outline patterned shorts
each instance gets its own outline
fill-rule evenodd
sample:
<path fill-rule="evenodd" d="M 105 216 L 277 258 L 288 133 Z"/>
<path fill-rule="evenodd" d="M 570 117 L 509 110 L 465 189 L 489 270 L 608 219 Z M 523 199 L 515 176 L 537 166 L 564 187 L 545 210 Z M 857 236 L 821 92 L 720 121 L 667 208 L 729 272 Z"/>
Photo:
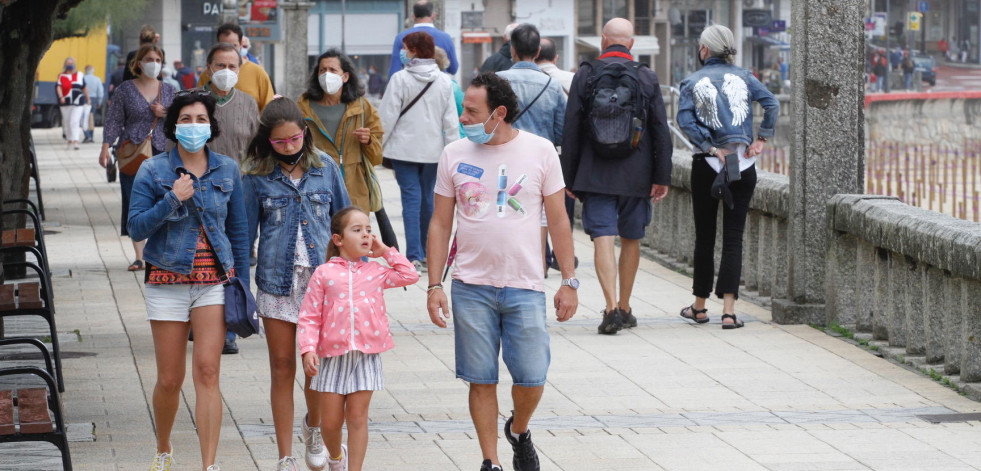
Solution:
<path fill-rule="evenodd" d="M 313 272 L 313 267 L 294 266 L 293 280 L 290 294 L 285 296 L 278 296 L 259 290 L 256 300 L 258 314 L 262 317 L 280 320 L 296 324 L 298 320 L 298 316 L 306 290 L 308 284 Z"/>
<path fill-rule="evenodd" d="M 337 357 L 322 358 L 317 374 L 311 380 L 311 389 L 321 392 L 328 392 L 345 395 L 360 391 L 374 391 L 384 389 L 384 383 L 382 365 L 380 354 L 367 354 L 354 350 Z"/>

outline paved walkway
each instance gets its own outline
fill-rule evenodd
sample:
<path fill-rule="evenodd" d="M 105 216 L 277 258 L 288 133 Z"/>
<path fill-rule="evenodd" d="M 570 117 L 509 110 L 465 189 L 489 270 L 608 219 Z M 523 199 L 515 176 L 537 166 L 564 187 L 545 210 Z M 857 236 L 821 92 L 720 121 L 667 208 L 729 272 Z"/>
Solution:
<path fill-rule="evenodd" d="M 711 303 L 712 324 L 694 326 L 679 318 L 676 312 L 690 300 L 688 278 L 647 260 L 642 261 L 633 306 L 641 325 L 612 337 L 595 334 L 603 305 L 586 235 L 576 232 L 581 305 L 575 319 L 563 324 L 552 322 L 552 366 L 545 394 L 532 427 L 544 470 L 816 470 L 981 469 L 981 422 L 931 424 L 916 415 L 980 411 L 981 406 L 924 377 L 809 327 L 772 325 L 769 311 L 741 302 L 746 329 L 722 331 L 718 322 L 721 305 Z M 119 238 L 119 186 L 105 183 L 95 144 L 83 145 L 81 151 L 66 151 L 57 130 L 34 131 L 48 212 L 48 239 L 64 356 L 66 392 L 63 397 L 73 436 L 72 455 L 76 470 L 146 470 L 155 449 L 149 401 L 155 378 L 152 344 L 142 296 L 142 274 L 124 270 L 133 257 L 129 240 Z M 452 331 L 434 328 L 425 312 L 425 281 L 406 290 L 387 291 L 397 348 L 383 355 L 388 389 L 375 395 L 371 411 L 371 440 L 366 468 L 372 470 L 476 470 L 482 458 L 468 416 L 466 384 L 454 379 Z M 218 460 L 225 470 L 272 470 L 277 457 L 271 422 L 266 345 L 262 337 L 240 340 L 241 354 L 222 357 L 222 388 L 225 408 Z M 188 376 L 173 441 L 180 470 L 199 469 L 198 447 L 192 421 L 194 393 Z M 0 469 L 59 469 L 56 453 L 46 446 L 1 445 Z M 397 187 L 390 171 L 381 171 L 389 214 L 400 215 Z M 295 389 L 298 423 L 303 413 L 300 370 Z M 554 271 L 546 281 L 551 295 L 561 281 Z M 502 388 L 502 411 L 511 410 L 506 388 Z M 501 457 L 509 461 L 511 453 L 502 438 Z M 43 458 L 42 468 L 22 463 Z M 298 437 L 294 442 L 295 454 L 303 455 Z"/>

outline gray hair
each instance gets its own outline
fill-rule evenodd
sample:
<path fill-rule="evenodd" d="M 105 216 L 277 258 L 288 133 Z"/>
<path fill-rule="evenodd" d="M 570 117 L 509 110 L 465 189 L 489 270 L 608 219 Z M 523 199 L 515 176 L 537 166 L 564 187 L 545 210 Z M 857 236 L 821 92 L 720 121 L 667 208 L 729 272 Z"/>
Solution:
<path fill-rule="evenodd" d="M 699 40 L 699 44 L 708 48 L 711 57 L 715 57 L 723 59 L 730 64 L 734 62 L 734 57 L 737 53 L 734 36 L 731 30 L 725 26 L 714 24 L 705 28 L 701 34 Z"/>

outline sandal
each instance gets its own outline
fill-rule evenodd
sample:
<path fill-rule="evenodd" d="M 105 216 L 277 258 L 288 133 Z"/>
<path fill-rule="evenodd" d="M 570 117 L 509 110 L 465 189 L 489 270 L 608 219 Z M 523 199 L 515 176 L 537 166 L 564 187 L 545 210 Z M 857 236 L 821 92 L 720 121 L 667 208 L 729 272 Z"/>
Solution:
<path fill-rule="evenodd" d="M 135 260 L 133 263 L 128 266 L 127 270 L 132 272 L 133 271 L 139 271 L 144 269 L 144 262 L 141 260 Z"/>
<path fill-rule="evenodd" d="M 711 320 L 707 315 L 703 318 L 696 317 L 699 314 L 707 313 L 707 308 L 701 309 L 695 309 L 692 304 L 690 306 L 683 308 L 680 313 L 681 317 L 688 319 L 700 324 L 709 322 Z"/>
<path fill-rule="evenodd" d="M 744 321 L 738 320 L 735 314 L 723 314 L 721 317 L 723 321 L 727 318 L 731 318 L 734 322 L 731 324 L 727 324 L 723 323 L 722 328 L 727 330 L 730 329 L 734 329 L 744 327 Z"/>

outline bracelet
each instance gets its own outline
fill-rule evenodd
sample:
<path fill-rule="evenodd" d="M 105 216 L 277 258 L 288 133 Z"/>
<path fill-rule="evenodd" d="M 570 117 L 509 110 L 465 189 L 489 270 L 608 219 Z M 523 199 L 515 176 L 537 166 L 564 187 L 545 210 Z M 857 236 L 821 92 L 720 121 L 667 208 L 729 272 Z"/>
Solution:
<path fill-rule="evenodd" d="M 443 288 L 442 284 L 433 284 L 435 285 L 431 285 L 427 288 L 427 292 L 430 292 L 437 289 L 442 290 Z"/>
<path fill-rule="evenodd" d="M 758 140 L 765 143 L 767 142 L 768 138 L 762 136 L 758 136 L 757 139 Z"/>

